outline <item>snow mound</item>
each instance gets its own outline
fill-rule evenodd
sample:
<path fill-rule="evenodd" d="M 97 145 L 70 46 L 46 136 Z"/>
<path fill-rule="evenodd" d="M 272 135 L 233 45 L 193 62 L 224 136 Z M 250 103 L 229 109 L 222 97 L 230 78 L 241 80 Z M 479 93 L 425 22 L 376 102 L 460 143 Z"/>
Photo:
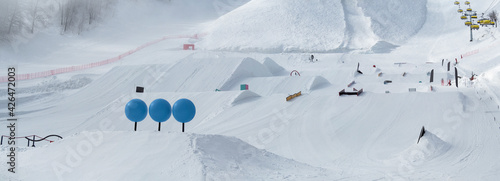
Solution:
<path fill-rule="evenodd" d="M 134 132 L 112 131 L 108 132 L 98 131 L 86 131 L 68 137 L 63 140 L 42 147 L 28 148 L 19 152 L 24 156 L 20 157 L 19 170 L 31 174 L 22 174 L 20 180 L 170 180 L 271 180 L 319 178 L 326 179 L 326 170 L 314 167 L 275 155 L 267 151 L 258 149 L 234 137 L 164 132 L 150 132 L 146 131 Z M 47 158 L 51 162 L 43 161 L 40 157 Z"/>
<path fill-rule="evenodd" d="M 267 67 L 270 72 L 274 75 L 276 76 L 283 72 L 285 69 L 276 63 L 275 61 L 268 57 L 266 57 L 263 62 L 262 64 Z"/>
<path fill-rule="evenodd" d="M 292 76 L 294 77 L 286 76 L 282 76 L 278 77 L 253 77 L 241 80 L 241 83 L 249 84 L 249 89 L 256 93 L 260 95 L 287 94 L 291 94 L 296 93 L 300 91 L 303 93 L 308 92 L 325 87 L 331 85 L 329 81 L 324 78 L 320 76 Z M 237 90 L 239 85 L 240 84 L 235 84 L 231 86 L 231 90 Z"/>
<path fill-rule="evenodd" d="M 201 163 L 204 167 L 204 172 L 208 180 L 219 180 L 223 179 L 228 180 L 292 180 L 315 179 L 325 178 L 326 173 L 324 169 L 317 168 L 291 160 L 257 148 L 236 138 L 217 135 L 192 135 L 195 149 L 198 154 Z"/>
<path fill-rule="evenodd" d="M 321 76 L 315 76 L 311 82 L 310 83 L 308 87 L 310 88 L 306 89 L 309 91 L 319 89 L 323 87 L 325 87 L 331 84 L 330 83 L 330 82 L 323 77 Z"/>
<path fill-rule="evenodd" d="M 152 68 L 145 70 L 138 69 L 137 71 L 143 71 L 147 74 L 151 74 L 155 75 L 155 81 L 153 81 L 149 91 L 154 92 L 191 92 L 212 91 L 216 89 L 223 90 L 227 90 L 227 85 L 232 85 L 242 79 L 249 77 L 259 77 L 272 76 L 267 67 L 252 58 L 236 59 L 238 58 L 197 58 L 191 56 L 180 61 L 171 67 L 166 69 L 158 69 Z"/>
<path fill-rule="evenodd" d="M 224 85 L 221 86 L 221 90 L 227 90 L 229 86 L 241 81 L 243 79 L 250 77 L 268 77 L 272 76 L 272 74 L 267 67 L 266 67 L 262 64 L 251 58 L 244 58 L 240 63 L 232 72 L 231 76 L 225 81 Z M 213 69 L 216 70 L 218 69 Z"/>
<path fill-rule="evenodd" d="M 249 101 L 253 100 L 255 98 L 261 97 L 261 96 L 251 91 L 247 91 L 249 90 L 245 91 L 244 91 L 237 95 L 233 100 L 231 104 L 232 106 L 239 104 Z"/>
<path fill-rule="evenodd" d="M 421 164 L 427 161 L 431 160 L 444 154 L 449 150 L 451 146 L 446 142 L 442 140 L 438 137 L 432 133 L 426 130 L 425 134 L 420 140 L 418 144 L 413 145 L 401 153 L 400 159 L 414 164 Z"/>

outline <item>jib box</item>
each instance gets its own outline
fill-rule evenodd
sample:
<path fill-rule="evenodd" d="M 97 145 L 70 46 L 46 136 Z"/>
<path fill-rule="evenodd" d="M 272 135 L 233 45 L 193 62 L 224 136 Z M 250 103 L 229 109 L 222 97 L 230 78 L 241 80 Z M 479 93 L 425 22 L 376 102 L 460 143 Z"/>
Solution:
<path fill-rule="evenodd" d="M 240 86 L 240 90 L 248 90 L 249 88 L 248 84 L 241 84 Z"/>

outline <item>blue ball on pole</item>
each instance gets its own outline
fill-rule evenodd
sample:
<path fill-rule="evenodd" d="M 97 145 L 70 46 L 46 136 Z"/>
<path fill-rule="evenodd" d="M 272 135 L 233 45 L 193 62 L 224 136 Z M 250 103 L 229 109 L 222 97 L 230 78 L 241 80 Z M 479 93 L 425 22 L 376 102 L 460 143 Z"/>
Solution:
<path fill-rule="evenodd" d="M 177 121 L 182 123 L 182 132 L 184 132 L 184 123 L 186 123 L 192 120 L 194 117 L 196 113 L 196 109 L 194 103 L 189 100 L 184 98 L 175 102 L 173 106 L 172 111 L 174 117 Z"/>
<path fill-rule="evenodd" d="M 192 120 L 194 117 L 196 113 L 196 109 L 194 103 L 189 100 L 184 98 L 175 102 L 172 109 L 173 115 L 175 119 L 179 122 L 184 123 L 186 123 Z"/>
<path fill-rule="evenodd" d="M 126 104 L 125 108 L 125 112 L 126 116 L 130 121 L 135 122 L 134 131 L 136 131 L 137 127 L 137 122 L 139 122 L 145 119 L 146 118 L 148 109 L 146 103 L 143 101 L 139 99 L 132 99 Z"/>
<path fill-rule="evenodd" d="M 157 99 L 152 102 L 151 103 L 149 107 L 149 114 L 151 118 L 155 121 L 160 123 L 163 122 L 167 121 L 170 118 L 171 114 L 171 106 L 168 101 L 167 101 L 163 99 Z"/>
<path fill-rule="evenodd" d="M 126 116 L 130 121 L 135 122 L 139 122 L 145 119 L 147 115 L 147 110 L 148 112 L 147 106 L 145 102 L 139 99 L 132 99 L 126 104 L 125 108 L 125 112 Z"/>

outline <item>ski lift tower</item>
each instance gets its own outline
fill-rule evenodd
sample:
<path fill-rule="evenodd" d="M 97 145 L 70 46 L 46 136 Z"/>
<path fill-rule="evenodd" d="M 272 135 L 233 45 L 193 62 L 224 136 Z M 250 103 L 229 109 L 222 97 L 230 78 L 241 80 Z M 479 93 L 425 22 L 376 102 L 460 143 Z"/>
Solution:
<path fill-rule="evenodd" d="M 476 11 L 472 11 L 471 6 L 469 1 L 466 1 L 464 4 L 469 6 L 464 13 L 464 15 L 468 17 L 468 19 L 471 24 L 469 26 L 468 24 L 470 31 L 470 42 L 474 41 L 473 40 L 473 36 L 472 29 L 473 31 L 473 26 L 471 26 L 475 23 L 472 23 L 473 16 L 475 18 L 477 18 L 477 14 Z M 474 26 L 474 28 L 480 29 L 479 28 Z"/>

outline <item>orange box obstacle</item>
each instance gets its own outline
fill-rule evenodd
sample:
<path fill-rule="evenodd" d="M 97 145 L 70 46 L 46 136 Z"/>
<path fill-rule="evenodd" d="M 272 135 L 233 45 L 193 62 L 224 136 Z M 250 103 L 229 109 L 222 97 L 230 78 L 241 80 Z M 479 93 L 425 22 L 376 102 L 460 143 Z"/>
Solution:
<path fill-rule="evenodd" d="M 183 47 L 184 50 L 194 50 L 195 49 L 194 44 L 184 44 Z"/>
<path fill-rule="evenodd" d="M 292 95 L 290 95 L 286 98 L 286 102 L 287 101 L 293 100 L 292 99 L 297 97 L 300 96 L 301 96 L 301 91 Z"/>

